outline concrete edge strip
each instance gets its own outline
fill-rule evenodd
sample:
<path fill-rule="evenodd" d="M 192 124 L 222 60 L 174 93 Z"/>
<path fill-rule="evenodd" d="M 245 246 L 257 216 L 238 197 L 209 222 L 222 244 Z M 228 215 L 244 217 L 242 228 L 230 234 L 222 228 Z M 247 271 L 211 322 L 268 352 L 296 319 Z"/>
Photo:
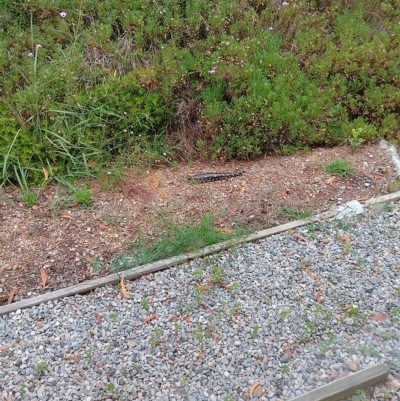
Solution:
<path fill-rule="evenodd" d="M 28 308 L 46 302 L 64 297 L 82 293 L 86 293 L 98 287 L 118 282 L 121 277 L 128 279 L 133 279 L 143 275 L 169 268 L 186 262 L 193 259 L 205 256 L 248 242 L 253 242 L 284 231 L 302 226 L 312 222 L 322 221 L 334 217 L 338 212 L 334 210 L 329 211 L 316 215 L 306 219 L 298 220 L 264 230 L 253 233 L 249 235 L 208 246 L 200 250 L 162 260 L 126 270 L 119 273 L 115 273 L 102 277 L 94 279 L 68 287 L 6 305 L 0 306 L 0 316 L 13 312 L 19 309 Z M 399 200 L 400 198 L 400 190 L 398 192 L 376 198 L 371 198 L 364 203 L 364 206 L 368 207 L 376 204 Z"/>
<path fill-rule="evenodd" d="M 378 364 L 369 367 L 340 379 L 334 381 L 295 398 L 290 401 L 333 401 L 342 399 L 354 395 L 357 391 L 379 383 L 379 382 L 387 380 L 389 373 L 382 364 Z"/>

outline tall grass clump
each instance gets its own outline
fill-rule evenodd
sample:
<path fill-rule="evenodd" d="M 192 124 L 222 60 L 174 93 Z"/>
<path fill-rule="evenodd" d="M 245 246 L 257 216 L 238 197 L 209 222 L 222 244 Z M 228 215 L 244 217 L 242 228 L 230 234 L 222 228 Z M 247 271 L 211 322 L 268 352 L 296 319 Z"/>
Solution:
<path fill-rule="evenodd" d="M 361 143 L 382 136 L 400 142 L 399 126 L 400 82 L 399 78 L 400 8 L 397 0 L 383 1 L 299 0 L 286 2 L 170 0 L 122 2 L 116 0 L 93 2 L 88 0 L 22 1 L 3 0 L 0 6 L 0 69 L 1 91 L 0 114 L 0 168 L 3 182 L 17 182 L 16 168 L 22 167 L 29 182 L 41 182 L 43 166 L 52 178 L 96 175 L 101 167 L 115 160 L 123 163 L 147 165 L 198 156 L 209 158 L 248 158 L 267 152 L 351 143 L 353 132 L 361 133 L 357 139 Z"/>
<path fill-rule="evenodd" d="M 199 224 L 190 223 L 184 226 L 181 226 L 170 223 L 167 230 L 161 238 L 150 243 L 142 243 L 140 236 L 132 245 L 132 250 L 130 254 L 117 258 L 114 262 L 115 270 L 122 270 L 178 255 L 197 250 L 206 246 L 221 242 L 234 236 L 217 230 L 213 226 L 210 214 L 206 214 L 202 218 Z"/>

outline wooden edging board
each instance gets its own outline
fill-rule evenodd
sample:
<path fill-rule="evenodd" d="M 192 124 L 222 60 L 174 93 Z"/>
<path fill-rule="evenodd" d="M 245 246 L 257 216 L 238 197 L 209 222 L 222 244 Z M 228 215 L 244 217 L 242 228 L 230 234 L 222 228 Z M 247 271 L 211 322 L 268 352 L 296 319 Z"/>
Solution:
<path fill-rule="evenodd" d="M 145 274 L 151 273 L 172 267 L 186 262 L 193 259 L 205 256 L 248 242 L 256 241 L 272 235 L 302 226 L 312 222 L 322 221 L 334 217 L 338 212 L 334 210 L 329 211 L 316 215 L 306 219 L 298 220 L 240 237 L 220 243 L 208 246 L 198 251 L 192 252 L 136 267 L 123 271 L 87 281 L 82 283 L 61 289 L 6 305 L 0 306 L 0 316 L 16 311 L 16 310 L 26 308 L 64 297 L 88 292 L 102 286 L 116 283 L 123 277 L 129 280 L 139 277 Z M 364 205 L 368 207 L 378 203 L 400 200 L 400 191 L 395 193 L 367 200 Z"/>
<path fill-rule="evenodd" d="M 387 380 L 389 373 L 382 364 L 377 364 L 345 377 L 329 383 L 307 393 L 292 399 L 291 401 L 336 401 L 355 394 L 359 390 L 369 387 L 383 381 Z"/>

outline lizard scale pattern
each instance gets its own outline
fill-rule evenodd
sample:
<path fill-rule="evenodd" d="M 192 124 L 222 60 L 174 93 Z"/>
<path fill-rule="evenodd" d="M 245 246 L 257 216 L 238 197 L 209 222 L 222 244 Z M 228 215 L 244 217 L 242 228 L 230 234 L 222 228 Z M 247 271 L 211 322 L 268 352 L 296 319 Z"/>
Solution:
<path fill-rule="evenodd" d="M 239 176 L 243 174 L 243 171 L 236 171 L 238 172 L 222 173 L 206 173 L 187 177 L 189 181 L 200 183 L 211 182 L 227 179 L 233 177 Z"/>

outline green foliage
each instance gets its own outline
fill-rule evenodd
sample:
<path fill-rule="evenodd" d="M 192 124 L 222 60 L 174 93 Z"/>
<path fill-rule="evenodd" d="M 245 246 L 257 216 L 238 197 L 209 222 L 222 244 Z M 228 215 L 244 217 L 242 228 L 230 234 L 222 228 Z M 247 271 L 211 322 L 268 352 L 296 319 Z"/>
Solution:
<path fill-rule="evenodd" d="M 302 327 L 302 337 L 301 337 L 303 341 L 306 341 L 310 339 L 315 330 L 315 324 L 309 321 L 307 321 Z"/>
<path fill-rule="evenodd" d="M 156 328 L 154 332 L 154 334 L 148 341 L 149 344 L 152 351 L 154 351 L 155 347 L 156 347 L 161 344 L 163 332 L 160 328 Z"/>
<path fill-rule="evenodd" d="M 232 235 L 223 233 L 214 229 L 212 223 L 210 214 L 206 214 L 202 218 L 199 225 L 190 223 L 184 226 L 180 226 L 173 223 L 169 223 L 161 239 L 146 244 L 142 242 L 140 236 L 133 245 L 133 249 L 131 257 L 125 255 L 117 258 L 113 263 L 116 270 L 122 270 L 130 268 L 135 265 L 140 265 L 144 264 L 196 250 L 200 248 L 232 238 Z M 222 273 L 221 269 L 215 269 L 214 278 L 219 280 Z"/>
<path fill-rule="evenodd" d="M 329 347 L 335 343 L 337 338 L 335 334 L 331 332 L 328 332 L 326 335 L 327 339 L 320 343 L 320 349 L 321 353 L 325 354 L 328 351 Z"/>
<path fill-rule="evenodd" d="M 352 149 L 353 152 L 355 152 L 361 145 L 364 141 L 364 139 L 359 136 L 364 132 L 363 128 L 360 128 L 356 129 L 354 127 L 351 131 L 351 136 L 348 140 Z"/>
<path fill-rule="evenodd" d="M 254 325 L 252 329 L 251 336 L 252 339 L 255 339 L 257 337 L 259 329 L 259 326 L 258 325 Z"/>
<path fill-rule="evenodd" d="M 47 363 L 45 362 L 40 362 L 35 365 L 35 369 L 38 373 L 43 374 L 47 368 Z"/>
<path fill-rule="evenodd" d="M 0 107 L 0 165 L 3 181 L 16 182 L 15 167 L 19 163 L 26 170 L 28 182 L 38 183 L 43 179 L 42 167 L 46 168 L 52 178 L 78 178 L 93 175 L 112 161 L 145 165 L 168 163 L 181 157 L 197 155 L 216 158 L 249 158 L 271 150 L 289 154 L 296 150 L 319 145 L 329 146 L 349 142 L 353 149 L 381 135 L 400 142 L 398 107 L 400 100 L 400 82 L 398 78 L 400 31 L 400 8 L 395 1 L 349 2 L 345 8 L 341 0 L 307 2 L 303 0 L 284 6 L 258 1 L 249 2 L 160 0 L 156 2 L 136 0 L 128 7 L 121 1 L 94 2 L 89 0 L 21 1 L 4 0 L 0 6 L 0 76 L 2 89 Z"/>
<path fill-rule="evenodd" d="M 116 389 L 115 385 L 113 383 L 109 382 L 106 387 L 107 391 L 111 393 L 114 393 Z"/>
<path fill-rule="evenodd" d="M 146 298 L 142 298 L 141 301 L 141 306 L 147 311 L 151 310 L 150 309 L 150 304 L 148 299 Z"/>
<path fill-rule="evenodd" d="M 285 218 L 289 218 L 295 220 L 304 219 L 310 216 L 312 212 L 306 209 L 297 210 L 292 207 L 288 205 L 281 205 L 278 210 L 278 216 Z"/>
<path fill-rule="evenodd" d="M 210 279 L 213 284 L 221 284 L 224 278 L 224 273 L 222 268 L 220 267 L 215 267 L 212 274 Z"/>
<path fill-rule="evenodd" d="M 333 175 L 343 177 L 350 175 L 353 171 L 353 168 L 350 163 L 346 160 L 338 159 L 334 159 L 325 166 L 325 171 L 330 174 Z"/>
<path fill-rule="evenodd" d="M 369 355 L 369 356 L 377 358 L 379 355 L 379 351 L 373 348 L 366 345 L 360 345 L 356 347 L 358 348 L 357 349 L 364 354 Z"/>
<path fill-rule="evenodd" d="M 137 371 L 135 372 L 141 372 L 142 368 L 140 364 L 134 363 L 132 363 L 132 367 Z"/>
<path fill-rule="evenodd" d="M 23 202 L 26 206 L 31 207 L 36 204 L 37 198 L 37 194 L 33 192 L 29 191 L 27 191 L 23 193 L 23 199 L 22 197 Z"/>
<path fill-rule="evenodd" d="M 89 207 L 91 205 L 92 201 L 92 194 L 90 189 L 86 187 L 75 191 L 75 201 L 81 205 L 85 207 Z"/>

